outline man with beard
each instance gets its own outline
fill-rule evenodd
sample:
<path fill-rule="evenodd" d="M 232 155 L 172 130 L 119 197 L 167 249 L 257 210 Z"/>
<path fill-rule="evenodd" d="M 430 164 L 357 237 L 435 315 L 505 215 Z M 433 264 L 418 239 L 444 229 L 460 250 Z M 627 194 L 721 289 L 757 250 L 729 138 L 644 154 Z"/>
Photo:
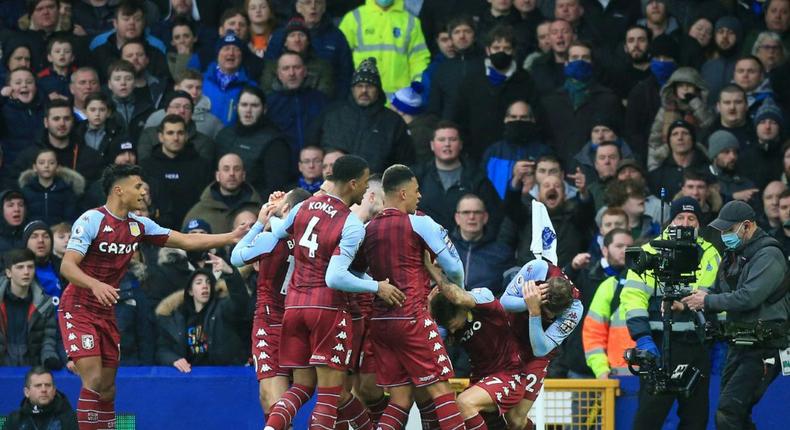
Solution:
<path fill-rule="evenodd" d="M 708 84 L 709 92 L 714 96 L 709 98 L 708 102 L 712 105 L 718 100 L 716 96 L 723 87 L 732 80 L 739 51 L 740 43 L 742 39 L 742 26 L 739 20 L 732 16 L 724 16 L 717 20 L 714 27 L 716 51 L 716 58 L 710 60 L 703 64 L 701 70 L 701 74 L 704 80 Z"/>
<path fill-rule="evenodd" d="M 638 25 L 633 25 L 626 31 L 623 47 L 624 56 L 621 54 L 616 56 L 608 72 L 608 78 L 607 82 L 612 90 L 622 99 L 626 99 L 634 86 L 639 82 L 650 76 L 650 57 L 648 53 L 650 48 L 650 41 L 653 37 L 651 32 L 648 28 Z"/>
<path fill-rule="evenodd" d="M 708 146 L 708 156 L 711 161 L 709 168 L 710 172 L 716 177 L 719 185 L 719 191 L 726 201 L 733 200 L 741 200 L 745 202 L 756 203 L 750 201 L 753 197 L 757 198 L 759 190 L 750 179 L 740 176 L 737 172 L 737 166 L 739 150 L 739 144 L 737 138 L 731 133 L 723 130 L 719 130 L 712 134 L 709 139 Z"/>

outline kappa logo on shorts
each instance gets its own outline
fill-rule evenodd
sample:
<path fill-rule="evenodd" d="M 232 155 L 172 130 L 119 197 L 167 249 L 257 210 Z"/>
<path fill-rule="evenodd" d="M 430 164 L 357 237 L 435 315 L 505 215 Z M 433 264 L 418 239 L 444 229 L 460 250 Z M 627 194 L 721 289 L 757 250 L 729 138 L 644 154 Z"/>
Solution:
<path fill-rule="evenodd" d="M 75 345 L 71 345 L 70 348 L 70 352 L 78 352 L 79 350 L 79 348 Z"/>
<path fill-rule="evenodd" d="M 433 346 L 433 351 L 437 351 L 441 349 L 442 348 L 440 343 L 439 342 L 435 342 Z"/>
<path fill-rule="evenodd" d="M 72 319 L 72 314 L 71 316 L 70 312 L 65 312 L 64 318 L 67 320 Z"/>
<path fill-rule="evenodd" d="M 445 366 L 442 368 L 441 375 L 445 375 L 449 373 L 450 373 L 450 369 L 447 367 Z"/>
<path fill-rule="evenodd" d="M 341 362 L 338 356 L 333 356 L 330 361 L 333 363 L 337 364 L 341 364 Z"/>
<path fill-rule="evenodd" d="M 346 327 L 347 325 L 346 320 L 344 317 L 338 324 L 339 327 Z"/>
<path fill-rule="evenodd" d="M 256 347 L 261 348 L 267 346 L 266 342 L 263 340 L 259 340 L 256 346 Z"/>
<path fill-rule="evenodd" d="M 428 327 L 432 325 L 433 321 L 430 319 L 426 318 L 424 321 L 424 327 Z"/>
<path fill-rule="evenodd" d="M 342 331 L 336 335 L 336 337 L 343 340 L 347 339 L 347 335 L 345 331 Z"/>
<path fill-rule="evenodd" d="M 333 349 L 333 350 L 341 352 L 345 349 L 342 344 L 338 343 Z"/>
<path fill-rule="evenodd" d="M 92 335 L 82 335 L 81 338 L 82 347 L 85 349 L 89 350 L 94 348 L 94 339 Z"/>
<path fill-rule="evenodd" d="M 256 336 L 265 336 L 267 335 L 266 331 L 262 328 L 259 328 L 257 331 Z"/>
<path fill-rule="evenodd" d="M 140 236 L 141 232 L 139 225 L 137 222 L 130 222 L 129 224 L 130 234 L 135 237 Z"/>
<path fill-rule="evenodd" d="M 261 367 L 261 372 L 267 372 L 272 370 L 272 368 L 266 364 L 263 364 Z"/>
<path fill-rule="evenodd" d="M 74 333 L 70 333 L 68 336 L 68 340 L 71 341 L 76 340 L 76 335 Z"/>
<path fill-rule="evenodd" d="M 434 374 L 431 374 L 427 376 L 420 377 L 417 379 L 421 382 L 424 382 L 435 379 L 436 378 Z"/>
<path fill-rule="evenodd" d="M 438 358 L 437 362 L 440 363 L 441 363 L 447 360 L 448 358 L 443 354 L 441 354 Z"/>
<path fill-rule="evenodd" d="M 310 360 L 319 360 L 321 361 L 326 360 L 326 357 L 321 355 L 312 355 L 310 358 Z"/>
<path fill-rule="evenodd" d="M 432 330 L 429 332 L 428 339 L 430 340 L 435 338 L 439 335 L 438 334 L 436 331 Z"/>

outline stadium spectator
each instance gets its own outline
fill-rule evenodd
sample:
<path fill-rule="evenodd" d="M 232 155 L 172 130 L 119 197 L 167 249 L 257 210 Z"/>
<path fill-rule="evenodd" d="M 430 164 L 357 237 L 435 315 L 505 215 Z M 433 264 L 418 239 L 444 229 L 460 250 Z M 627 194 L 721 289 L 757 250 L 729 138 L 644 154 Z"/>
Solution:
<path fill-rule="evenodd" d="M 781 227 L 774 232 L 773 237 L 777 239 L 782 246 L 786 256 L 790 254 L 790 190 L 786 190 L 779 196 L 779 212 L 781 224 Z"/>
<path fill-rule="evenodd" d="M 679 35 L 679 40 L 680 54 L 679 63 L 700 70 L 703 63 L 713 57 L 715 53 L 715 43 L 713 43 L 714 26 L 710 18 L 704 15 L 699 15 L 688 29 L 686 34 Z"/>
<path fill-rule="evenodd" d="M 513 190 L 522 189 L 522 191 L 528 192 L 533 198 L 537 198 L 539 194 L 539 185 L 546 176 L 553 175 L 563 179 L 563 185 L 566 199 L 576 199 L 580 198 L 578 188 L 564 180 L 565 176 L 565 172 L 559 159 L 553 155 L 545 155 L 538 158 L 533 166 L 531 162 L 525 161 L 518 161 L 513 166 L 513 170 L 511 173 L 510 186 Z"/>
<path fill-rule="evenodd" d="M 718 101 L 719 92 L 731 81 L 734 74 L 735 64 L 738 58 L 740 51 L 740 46 L 743 39 L 743 32 L 742 25 L 738 19 L 732 16 L 723 16 L 716 21 L 714 29 L 714 37 L 715 47 L 717 55 L 712 59 L 704 63 L 700 69 L 700 73 L 706 83 L 711 96 L 708 101 L 711 105 Z"/>
<path fill-rule="evenodd" d="M 407 125 L 409 134 L 412 138 L 416 162 L 420 163 L 428 160 L 431 156 L 430 145 L 435 127 L 439 120 L 437 116 L 431 113 L 425 112 L 425 89 L 420 82 L 414 82 L 408 87 L 400 89 L 394 93 L 390 99 L 390 109 L 398 113 Z"/>
<path fill-rule="evenodd" d="M 276 28 L 277 21 L 270 0 L 246 0 L 244 3 L 244 9 L 248 16 L 250 25 L 249 50 L 262 59 L 269 46 L 270 40 Z"/>
<path fill-rule="evenodd" d="M 766 74 L 770 73 L 778 66 L 782 64 L 788 57 L 788 53 L 787 49 L 783 44 L 781 38 L 775 33 L 766 31 L 759 34 L 752 47 L 750 54 L 758 58 L 763 66 Z"/>
<path fill-rule="evenodd" d="M 238 114 L 234 124 L 223 129 L 216 137 L 216 159 L 228 153 L 234 153 L 241 157 L 244 165 L 249 174 L 247 180 L 259 194 L 268 196 L 273 191 L 282 189 L 292 180 L 294 168 L 285 160 L 291 160 L 291 150 L 285 137 L 266 118 L 264 114 L 266 107 L 266 98 L 264 94 L 259 88 L 247 86 L 241 91 L 237 108 Z"/>
<path fill-rule="evenodd" d="M 596 288 L 581 330 L 581 334 L 587 365 L 597 379 L 605 379 L 615 376 L 629 375 L 627 364 L 623 357 L 625 349 L 634 347 L 635 343 L 631 339 L 626 327 L 624 314 L 620 307 L 620 293 L 623 287 L 626 273 L 625 262 L 625 249 L 633 245 L 633 240 L 627 230 L 619 228 L 611 231 L 604 237 L 604 258 L 600 264 L 608 266 L 602 270 L 607 277 Z"/>
<path fill-rule="evenodd" d="M 523 68 L 528 71 L 532 72 L 535 61 L 544 58 L 544 56 L 552 50 L 550 29 L 552 22 L 547 20 L 539 23 L 535 30 L 535 39 L 537 44 L 537 48 L 535 51 L 528 55 L 523 64 Z"/>
<path fill-rule="evenodd" d="M 617 165 L 616 172 L 618 181 L 622 181 L 628 179 L 632 179 L 641 182 L 646 192 L 645 211 L 649 216 L 655 220 L 666 219 L 670 211 L 665 206 L 662 219 L 662 201 L 654 194 L 653 194 L 648 186 L 647 175 L 643 166 L 639 164 L 636 160 L 626 158 L 621 160 Z"/>
<path fill-rule="evenodd" d="M 783 192 L 787 190 L 787 186 L 780 181 L 776 180 L 771 182 L 765 186 L 762 192 L 762 203 L 763 213 L 758 216 L 758 225 L 767 232 L 772 235 L 778 230 L 782 228 L 779 205 L 780 205 L 780 197 Z"/>
<path fill-rule="evenodd" d="M 0 200 L 3 206 L 3 218 L 0 222 L 0 254 L 12 249 L 24 248 L 23 233 L 25 223 L 27 219 L 26 210 L 26 206 L 23 194 L 15 189 L 4 190 L 0 194 Z"/>
<path fill-rule="evenodd" d="M 37 84 L 42 94 L 50 98 L 59 97 L 68 98 L 70 95 L 69 91 L 70 75 L 76 70 L 74 50 L 71 40 L 62 36 L 55 36 L 46 44 L 47 60 L 50 65 L 37 73 Z"/>
<path fill-rule="evenodd" d="M 748 114 L 747 97 L 745 91 L 739 86 L 735 84 L 727 84 L 721 91 L 716 105 L 719 116 L 710 128 L 706 130 L 706 137 L 718 130 L 724 130 L 729 132 L 736 136 L 740 144 L 740 149 L 746 149 L 754 145 L 755 140 L 755 134 L 753 126 Z M 702 141 L 707 143 L 707 139 L 699 139 Z"/>
<path fill-rule="evenodd" d="M 299 154 L 298 168 L 299 172 L 298 180 L 296 187 L 306 190 L 312 194 L 319 190 L 324 181 L 323 174 L 323 165 L 324 151 L 319 147 L 311 146 L 303 147 Z"/>
<path fill-rule="evenodd" d="M 600 212 L 600 216 L 596 216 L 596 225 L 598 230 L 591 242 L 586 252 L 589 256 L 589 261 L 594 263 L 603 258 L 604 237 L 611 231 L 616 228 L 627 229 L 629 224 L 628 219 L 628 215 L 621 208 L 613 207 L 611 208 L 607 207 Z M 576 263 L 576 267 L 581 267 L 587 258 L 582 252 L 580 257 L 578 253 L 573 259 L 578 259 Z"/>
<path fill-rule="evenodd" d="M 256 85 L 253 79 L 242 65 L 243 49 L 247 49 L 241 37 L 232 31 L 228 31 L 217 41 L 215 55 L 216 60 L 208 65 L 204 74 L 203 85 L 203 93 L 211 102 L 211 112 L 226 126 L 233 123 L 236 118 L 236 110 L 232 107 L 238 104 L 238 99 L 243 87 L 247 85 Z"/>
<path fill-rule="evenodd" d="M 31 219 L 42 220 L 49 226 L 64 221 L 72 221 L 77 215 L 76 199 L 85 192 L 85 179 L 77 172 L 66 167 L 58 165 L 56 154 L 51 148 L 39 149 L 31 169 L 24 171 L 19 178 L 19 187 L 25 197 L 28 214 Z"/>
<path fill-rule="evenodd" d="M 68 241 L 70 237 L 71 227 L 71 223 L 62 223 L 51 226 L 51 228 L 53 243 L 52 252 L 53 256 L 62 259 Z"/>
<path fill-rule="evenodd" d="M 507 26 L 497 26 L 486 35 L 486 51 L 485 70 L 467 75 L 460 85 L 452 119 L 463 127 L 467 137 L 465 152 L 476 162 L 480 161 L 485 150 L 492 144 L 501 138 L 504 126 L 501 120 L 505 115 L 505 110 L 513 101 L 524 100 L 532 103 L 536 100 L 535 83 L 529 73 L 520 68 L 514 58 L 516 47 L 516 39 L 512 28 Z"/>
<path fill-rule="evenodd" d="M 31 222 L 26 225 L 23 231 L 23 238 L 26 248 L 32 251 L 35 257 L 35 278 L 45 294 L 53 298 L 53 304 L 57 307 L 58 301 L 66 282 L 60 275 L 60 270 L 61 258 L 53 255 L 53 238 L 52 231 L 45 222 L 37 220 Z"/>
<path fill-rule="evenodd" d="M 398 163 L 410 164 L 414 161 L 413 147 L 405 122 L 394 112 L 385 107 L 386 98 L 381 85 L 381 80 L 375 59 L 369 58 L 361 63 L 352 78 L 351 96 L 334 104 L 326 109 L 321 117 L 314 122 L 306 145 L 336 148 L 353 155 L 357 155 L 366 159 L 372 172 L 381 172 L 388 166 Z"/>
<path fill-rule="evenodd" d="M 192 97 L 185 91 L 177 90 L 168 96 L 164 103 L 165 115 L 177 115 L 184 119 L 186 126 L 186 145 L 192 147 L 204 160 L 212 160 L 215 153 L 215 145 L 213 139 L 197 130 L 197 126 L 192 119 L 192 115 L 194 107 Z M 158 142 L 157 136 L 158 130 L 158 125 L 151 127 L 145 128 L 140 135 L 136 148 L 140 161 L 144 160 L 151 156 L 153 149 Z"/>
<path fill-rule="evenodd" d="M 565 65 L 565 80 L 562 87 L 542 97 L 541 104 L 546 116 L 547 133 L 552 139 L 556 152 L 564 162 L 569 163 L 584 144 L 592 127 L 591 121 L 595 114 L 618 118 L 622 115 L 622 105 L 618 97 L 609 89 L 598 83 L 593 75 L 594 64 L 591 45 L 584 42 L 572 42 L 568 50 L 568 59 Z"/>
<path fill-rule="evenodd" d="M 670 125 L 667 134 L 667 140 L 671 153 L 655 170 L 649 172 L 648 183 L 655 194 L 660 195 L 661 187 L 666 188 L 668 196 L 673 196 L 681 189 L 683 174 L 687 169 L 695 169 L 700 170 L 706 168 L 708 156 L 695 146 L 696 137 L 694 127 L 683 120 L 677 120 Z"/>
<path fill-rule="evenodd" d="M 215 42 L 219 42 L 231 30 L 240 42 L 238 46 L 240 50 L 241 62 L 240 69 L 244 70 L 251 81 L 258 81 L 264 65 L 263 60 L 251 50 L 249 43 L 250 37 L 248 16 L 241 7 L 226 7 L 221 11 L 220 22 L 216 34 L 207 39 L 212 43 L 202 43 L 198 55 L 192 57 L 186 67 L 205 72 L 212 68 L 211 64 L 217 57 Z"/>
<path fill-rule="evenodd" d="M 198 131 L 213 139 L 225 125 L 211 112 L 211 102 L 203 93 L 203 78 L 201 74 L 195 70 L 191 69 L 187 69 L 182 72 L 174 76 L 175 80 L 174 90 L 187 92 L 194 103 L 192 114 L 192 118 Z M 151 114 L 146 121 L 145 128 L 158 126 L 162 119 L 166 114 L 165 109 L 159 109 Z"/>
<path fill-rule="evenodd" d="M 638 20 L 636 24 L 644 26 L 650 30 L 655 37 L 662 35 L 672 35 L 680 29 L 679 23 L 675 17 L 670 14 L 665 1 L 661 0 L 649 0 L 644 3 L 644 18 Z"/>
<path fill-rule="evenodd" d="M 40 137 L 40 125 L 44 115 L 43 98 L 38 92 L 34 76 L 30 69 L 18 67 L 9 73 L 7 81 L 3 82 L 2 97 L 0 101 L 2 105 L 2 119 L 0 131 L 0 143 L 2 147 L 4 159 L 4 165 L 11 166 L 22 152 L 30 146 L 30 142 Z"/>
<path fill-rule="evenodd" d="M 609 207 L 614 208 L 620 208 L 627 214 L 629 223 L 627 229 L 629 229 L 633 238 L 638 239 L 655 237 L 660 231 L 659 220 L 653 218 L 647 214 L 645 208 L 646 192 L 643 182 L 632 179 L 621 181 L 615 181 L 606 189 L 606 197 Z"/>
<path fill-rule="evenodd" d="M 118 303 L 113 307 L 120 336 L 120 352 L 121 356 L 120 365 L 125 366 L 152 366 L 156 364 L 155 358 L 156 344 L 156 323 L 152 305 L 144 292 L 143 287 L 147 274 L 147 266 L 141 261 L 143 253 L 139 250 L 136 256 L 130 261 L 128 270 L 120 282 Z"/>
<path fill-rule="evenodd" d="M 187 68 L 190 63 L 200 62 L 195 51 L 198 37 L 195 33 L 194 27 L 186 20 L 179 18 L 173 24 L 171 35 L 168 39 L 172 48 L 166 55 L 168 67 L 171 76 L 174 77 L 181 75 Z"/>
<path fill-rule="evenodd" d="M 295 11 L 304 18 L 304 24 L 309 31 L 310 43 L 316 55 L 330 63 L 337 98 L 344 98 L 350 89 L 350 82 L 354 67 L 351 50 L 344 35 L 326 14 L 327 0 L 295 0 Z M 285 36 L 285 28 L 280 28 L 273 33 L 263 59 L 270 60 L 276 60 L 282 54 Z"/>
<path fill-rule="evenodd" d="M 0 278 L 0 305 L 4 310 L 1 317 L 4 329 L 0 335 L 0 363 L 4 366 L 30 366 L 43 365 L 52 370 L 58 370 L 64 366 L 57 351 L 55 308 L 52 298 L 44 293 L 35 279 L 35 256 L 28 248 L 10 250 L 4 253 L 5 276 Z"/>
<path fill-rule="evenodd" d="M 586 173 L 583 166 L 581 170 L 589 184 L 588 191 L 590 197 L 593 201 L 594 209 L 597 213 L 605 204 L 605 195 L 607 187 L 612 181 L 616 181 L 616 168 L 618 164 L 623 157 L 623 151 L 621 146 L 614 141 L 605 140 L 597 145 L 592 158 L 593 167 L 590 173 Z"/>
<path fill-rule="evenodd" d="M 186 226 L 189 220 L 198 218 L 204 220 L 211 227 L 209 232 L 218 233 L 223 233 L 231 231 L 231 214 L 241 207 L 247 205 L 262 205 L 261 195 L 246 181 L 246 171 L 242 160 L 237 154 L 229 153 L 220 158 L 217 164 L 214 181 L 203 190 L 199 200 L 186 214 L 182 227 Z"/>
<path fill-rule="evenodd" d="M 434 158 L 415 167 L 414 173 L 420 186 L 422 197 L 418 207 L 446 229 L 451 230 L 455 227 L 454 214 L 458 202 L 466 193 L 473 193 L 482 199 L 491 215 L 491 228 L 496 231 L 500 221 L 500 203 L 495 190 L 485 174 L 475 165 L 462 158 L 463 143 L 458 126 L 451 122 L 440 122 L 436 127 L 431 145 Z"/>
<path fill-rule="evenodd" d="M 77 121 L 81 122 L 87 119 L 87 115 L 85 112 L 86 106 L 86 102 L 88 95 L 98 92 L 100 87 L 99 77 L 95 69 L 88 67 L 80 67 L 71 74 L 69 89 L 70 94 L 73 96 L 73 109 L 74 115 Z"/>
<path fill-rule="evenodd" d="M 714 122 L 715 118 L 713 113 L 708 106 L 708 93 L 706 85 L 702 78 L 696 70 L 688 67 L 682 67 L 675 71 L 661 89 L 661 105 L 653 121 L 648 142 L 647 164 L 648 170 L 653 170 L 667 158 L 670 151 L 666 142 L 667 133 L 671 124 L 677 120 L 682 119 L 694 126 L 696 130 L 703 130 L 709 128 Z"/>
<path fill-rule="evenodd" d="M 354 64 L 361 66 L 364 61 L 370 57 L 374 58 L 381 74 L 381 98 L 387 98 L 399 89 L 407 86 L 414 81 L 419 81 L 422 73 L 429 64 L 430 56 L 419 20 L 413 15 L 405 10 L 403 0 L 381 2 L 366 0 L 364 4 L 345 15 L 340 23 L 339 28 L 343 33 L 353 54 Z"/>
<path fill-rule="evenodd" d="M 124 139 L 118 142 L 114 142 L 107 149 L 105 156 L 107 160 L 113 160 L 108 164 L 126 164 L 133 165 L 137 164 L 137 154 L 135 145 L 130 141 Z M 85 210 L 92 209 L 101 206 L 106 199 L 106 194 L 100 181 L 95 181 L 89 185 L 80 203 L 80 209 Z M 150 200 L 150 194 L 146 196 Z M 150 201 L 146 203 L 150 205 Z"/>
<path fill-rule="evenodd" d="M 708 157 L 711 162 L 709 170 L 717 180 L 718 190 L 726 201 L 734 199 L 754 203 L 752 199 L 758 196 L 759 190 L 752 181 L 739 175 L 738 171 L 739 165 L 738 161 L 740 148 L 737 139 L 733 134 L 723 130 L 719 130 L 713 133 L 708 140 Z"/>
<path fill-rule="evenodd" d="M 767 0 L 763 6 L 764 15 L 762 24 L 746 36 L 744 47 L 751 47 L 758 38 L 761 31 L 768 31 L 773 32 L 780 36 L 784 49 L 790 49 L 790 2 L 787 0 Z"/>
<path fill-rule="evenodd" d="M 301 55 L 286 50 L 275 63 L 276 73 L 276 81 L 267 97 L 266 104 L 266 115 L 288 138 L 292 153 L 292 159 L 296 158 L 299 152 L 305 145 L 305 141 L 308 129 L 325 108 L 328 102 L 327 96 L 308 82 L 310 78 L 310 72 Z"/>
<path fill-rule="evenodd" d="M 715 184 L 715 180 L 708 174 L 704 172 L 699 172 L 692 170 L 686 170 L 683 175 L 683 183 L 680 191 L 675 197 L 675 199 L 682 197 L 690 197 L 695 199 L 698 203 L 700 207 L 699 221 L 701 225 L 706 225 L 717 217 L 719 211 L 723 205 L 723 200 L 721 194 L 714 188 Z"/>
<path fill-rule="evenodd" d="M 160 106 L 165 91 L 170 85 L 170 79 L 169 74 L 156 76 L 151 73 L 149 69 L 150 62 L 145 50 L 144 42 L 140 40 L 131 40 L 124 43 L 121 48 L 120 54 L 120 58 L 128 62 L 134 66 L 134 91 L 140 97 L 148 97 L 151 103 L 155 108 Z"/>
<path fill-rule="evenodd" d="M 285 36 L 283 50 L 283 54 L 289 52 L 295 53 L 302 58 L 306 76 L 302 79 L 305 86 L 319 91 L 329 98 L 334 98 L 336 89 L 330 63 L 322 58 L 314 55 L 309 36 L 309 30 L 305 25 L 304 20 L 298 17 L 293 17 L 287 24 L 285 28 Z M 267 61 L 265 65 L 259 82 L 261 87 L 266 93 L 281 88 L 277 84 L 278 78 L 280 85 L 284 84 L 280 75 L 279 57 L 276 61 Z"/>
<path fill-rule="evenodd" d="M 134 80 L 135 70 L 132 64 L 124 60 L 118 60 L 107 66 L 108 81 L 107 85 L 110 91 L 112 100 L 115 106 L 113 113 L 114 120 L 123 126 L 125 134 L 135 141 L 139 138 L 147 117 L 152 113 L 155 107 L 147 94 L 135 93 L 134 88 Z"/>
<path fill-rule="evenodd" d="M 672 37 L 662 35 L 653 39 L 650 44 L 651 55 L 650 64 L 650 75 L 635 85 L 628 95 L 624 120 L 624 138 L 640 158 L 636 158 L 642 165 L 646 165 L 648 150 L 648 142 L 651 126 L 661 105 L 660 90 L 677 68 L 680 53 L 678 45 Z"/>
<path fill-rule="evenodd" d="M 651 40 L 653 36 L 651 31 L 641 25 L 633 25 L 626 31 L 622 51 L 615 51 L 612 55 L 612 61 L 602 63 L 605 70 L 605 83 L 623 100 L 627 99 L 628 95 L 635 85 L 650 76 Z"/>
<path fill-rule="evenodd" d="M 336 160 L 344 155 L 348 155 L 343 151 L 338 149 L 330 148 L 324 148 L 324 157 L 322 163 L 322 175 L 324 180 L 328 179 L 331 176 L 333 167 Z"/>
<path fill-rule="evenodd" d="M 204 24 L 206 20 L 213 19 L 213 17 L 201 16 L 200 9 L 208 2 L 189 0 L 166 0 L 157 4 L 161 6 L 163 3 L 167 3 L 168 10 L 161 10 L 166 14 L 162 19 L 157 22 L 152 22 L 149 26 L 152 35 L 165 42 L 177 41 L 178 27 L 183 26 L 188 27 L 192 33 L 193 41 L 191 42 L 202 41 L 211 42 L 211 28 Z M 169 47 L 176 48 L 177 53 L 182 51 L 171 43 Z"/>
<path fill-rule="evenodd" d="M 758 109 L 766 99 L 774 97 L 773 90 L 771 86 L 770 81 L 766 75 L 764 67 L 759 59 L 750 55 L 741 58 L 736 62 L 733 79 L 733 82 L 743 89 L 746 94 L 749 116 L 751 119 Z"/>
<path fill-rule="evenodd" d="M 181 116 L 170 114 L 163 119 L 158 131 L 158 143 L 153 149 L 152 156 L 140 162 L 147 181 L 151 188 L 151 194 L 154 205 L 159 211 L 158 221 L 160 225 L 172 228 L 178 228 L 181 224 L 186 213 L 193 203 L 197 201 L 203 189 L 210 181 L 210 165 L 208 161 L 200 157 L 194 148 L 186 144 L 187 140 L 186 123 Z"/>
<path fill-rule="evenodd" d="M 782 141 L 785 135 L 784 117 L 780 108 L 771 100 L 765 100 L 757 111 L 753 121 L 756 133 L 756 140 L 754 145 L 747 146 L 741 153 L 741 171 L 744 176 L 754 181 L 758 188 L 763 188 L 770 180 L 779 178 L 782 170 L 782 155 L 781 151 Z"/>
<path fill-rule="evenodd" d="M 588 140 L 578 153 L 573 157 L 573 164 L 580 167 L 587 177 L 590 183 L 601 182 L 615 175 L 615 169 L 620 159 L 628 158 L 630 159 L 634 158 L 633 152 L 628 144 L 620 137 L 618 120 L 599 113 L 593 118 Z M 610 142 L 614 144 L 619 155 L 614 161 L 613 165 L 608 166 L 606 172 L 602 171 L 598 161 L 604 161 L 604 159 L 599 160 L 599 156 L 598 152 L 601 145 L 605 142 Z M 612 148 L 609 148 L 607 158 L 611 158 L 611 154 Z M 611 171 L 607 170 L 610 166 Z"/>
<path fill-rule="evenodd" d="M 513 7 L 513 0 L 492 0 L 485 11 L 481 14 L 477 23 L 477 32 L 482 35 L 486 35 L 494 28 L 498 26 L 508 26 L 513 29 L 515 36 L 515 49 L 514 56 L 517 64 L 522 64 L 526 57 L 528 49 L 532 47 L 532 38 L 534 34 L 528 26 L 522 25 L 522 20 L 520 12 Z"/>
<path fill-rule="evenodd" d="M 52 374 L 46 368 L 39 366 L 34 366 L 25 375 L 24 398 L 19 409 L 10 413 L 5 423 L 5 428 L 10 430 L 17 429 L 46 429 L 77 430 L 78 426 L 76 415 L 65 394 L 57 389 Z"/>
<path fill-rule="evenodd" d="M 533 163 L 541 157 L 552 153 L 551 148 L 543 142 L 533 108 L 525 100 L 516 100 L 509 105 L 505 113 L 504 122 L 503 139 L 488 147 L 482 157 L 482 165 L 485 170 L 489 180 L 495 188 L 500 198 L 504 199 L 506 190 L 511 179 L 514 166 L 517 162 L 524 160 Z"/>
<path fill-rule="evenodd" d="M 99 34 L 112 30 L 115 17 L 113 5 L 108 1 L 95 1 L 93 2 L 74 2 L 72 12 L 72 20 L 75 30 L 79 28 L 82 35 L 93 38 Z"/>
<path fill-rule="evenodd" d="M 534 60 L 530 72 L 534 79 L 537 92 L 541 96 L 551 93 L 562 85 L 564 81 L 564 66 L 568 59 L 568 50 L 571 44 L 577 40 L 577 35 L 570 23 L 561 19 L 556 19 L 549 25 L 549 40 L 551 49 L 540 57 Z"/>
<path fill-rule="evenodd" d="M 118 121 L 117 116 L 113 115 L 114 105 L 108 96 L 104 93 L 96 92 L 87 96 L 85 102 L 85 120 L 76 122 L 75 134 L 77 139 L 83 141 L 85 145 L 96 151 L 101 155 L 104 164 L 113 163 L 110 148 L 115 147 L 121 143 L 131 141 L 126 135 L 122 125 Z"/>
<path fill-rule="evenodd" d="M 514 264 L 512 249 L 496 240 L 497 232 L 489 226 L 489 214 L 482 199 L 473 194 L 466 194 L 458 201 L 454 217 L 455 225 L 450 237 L 463 263 L 465 273 L 464 280 L 466 284 L 464 288 L 469 291 L 479 288 L 489 288 L 495 296 L 499 296 L 504 291 L 505 285 L 503 277 L 504 272 Z"/>

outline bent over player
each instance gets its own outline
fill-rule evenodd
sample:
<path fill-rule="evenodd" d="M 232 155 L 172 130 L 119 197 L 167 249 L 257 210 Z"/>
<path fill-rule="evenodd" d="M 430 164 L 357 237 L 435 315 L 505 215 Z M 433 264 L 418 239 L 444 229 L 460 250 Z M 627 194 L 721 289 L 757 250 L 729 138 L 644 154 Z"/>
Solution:
<path fill-rule="evenodd" d="M 519 346 L 526 382 L 523 400 L 506 414 L 508 426 L 511 430 L 523 430 L 528 422 L 527 414 L 538 395 L 551 360 L 556 354 L 556 349 L 570 334 L 580 322 L 583 308 L 580 300 L 576 299 L 578 293 L 573 285 L 558 267 L 544 260 L 535 259 L 525 264 L 508 286 L 501 299 L 502 306 L 511 313 L 511 325 Z"/>
<path fill-rule="evenodd" d="M 69 282 L 61 298 L 59 309 L 59 323 L 66 352 L 74 362 L 82 383 L 77 406 L 78 423 L 81 430 L 115 429 L 115 378 L 120 358 L 120 337 L 113 308 L 119 297 L 119 283 L 126 272 L 128 264 L 141 242 L 193 251 L 217 248 L 234 243 L 247 231 L 243 226 L 227 234 L 186 234 L 163 228 L 148 218 L 135 215 L 133 211 L 145 208 L 146 189 L 138 166 L 124 165 L 112 165 L 103 171 L 102 184 L 108 200 L 104 206 L 85 212 L 74 224 L 61 267 L 61 273 Z"/>

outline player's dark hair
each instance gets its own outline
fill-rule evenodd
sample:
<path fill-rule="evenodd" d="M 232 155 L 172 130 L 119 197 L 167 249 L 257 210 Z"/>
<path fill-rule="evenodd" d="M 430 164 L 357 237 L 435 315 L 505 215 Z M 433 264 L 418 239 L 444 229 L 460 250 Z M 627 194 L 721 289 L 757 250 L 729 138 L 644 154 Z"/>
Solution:
<path fill-rule="evenodd" d="M 382 185 L 383 189 L 386 194 L 397 191 L 403 184 L 412 180 L 415 176 L 411 169 L 404 165 L 400 164 L 395 164 L 386 169 L 382 177 Z"/>
<path fill-rule="evenodd" d="M 288 204 L 288 208 L 292 208 L 301 202 L 311 197 L 313 195 L 302 188 L 297 187 L 287 193 L 286 197 L 286 203 Z"/>
<path fill-rule="evenodd" d="M 43 366 L 37 365 L 39 366 L 33 366 L 25 375 L 25 387 L 30 388 L 30 383 L 32 376 L 37 375 L 41 375 L 48 374 L 52 377 L 52 373 Z M 53 384 L 54 382 L 54 376 L 53 378 Z"/>
<path fill-rule="evenodd" d="M 547 281 L 548 287 L 546 302 L 544 305 L 547 309 L 556 315 L 561 313 L 570 306 L 573 300 L 573 285 L 569 280 L 561 276 L 551 278 Z"/>
<path fill-rule="evenodd" d="M 430 311 L 435 321 L 439 326 L 448 327 L 449 323 L 456 314 L 458 308 L 452 303 L 442 294 L 438 294 L 430 301 Z"/>
<path fill-rule="evenodd" d="M 608 247 L 614 241 L 614 237 L 618 234 L 625 234 L 631 237 L 631 232 L 623 228 L 617 227 L 610 231 L 604 236 L 603 243 L 604 247 Z"/>
<path fill-rule="evenodd" d="M 186 130 L 186 123 L 184 119 L 180 116 L 176 114 L 167 114 L 163 119 L 159 125 L 157 130 L 159 134 L 160 133 L 164 132 L 165 124 L 177 124 L 179 123 L 183 125 Z"/>
<path fill-rule="evenodd" d="M 109 195 L 111 188 L 119 181 L 131 176 L 142 176 L 142 169 L 136 165 L 122 165 L 112 164 L 104 169 L 101 180 L 102 185 L 105 195 Z"/>
<path fill-rule="evenodd" d="M 26 248 L 19 248 L 7 251 L 3 256 L 3 262 L 6 269 L 10 269 L 10 267 L 14 265 L 22 262 L 31 261 L 35 261 L 35 255 L 30 249 Z"/>
<path fill-rule="evenodd" d="M 354 179 L 360 178 L 369 167 L 367 162 L 364 158 L 354 155 L 344 155 L 336 160 L 332 169 L 332 173 L 328 179 L 334 182 L 341 183 L 346 183 Z"/>

